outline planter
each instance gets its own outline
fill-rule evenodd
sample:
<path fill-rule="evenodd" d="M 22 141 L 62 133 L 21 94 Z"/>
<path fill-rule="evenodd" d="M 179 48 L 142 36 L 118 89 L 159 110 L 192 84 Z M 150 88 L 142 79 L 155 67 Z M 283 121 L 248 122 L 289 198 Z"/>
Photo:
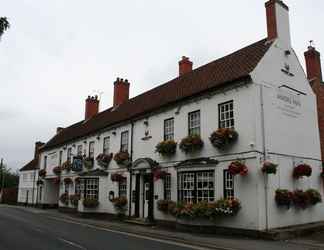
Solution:
<path fill-rule="evenodd" d="M 73 183 L 72 179 L 68 177 L 67 178 L 63 178 L 65 179 L 63 180 L 65 185 L 69 185 Z"/>
<path fill-rule="evenodd" d="M 94 162 L 93 158 L 88 157 L 83 160 L 84 167 L 88 170 L 92 169 L 94 166 Z"/>
<path fill-rule="evenodd" d="M 163 156 L 171 156 L 175 154 L 176 153 L 177 143 L 173 140 L 166 140 L 161 142 L 156 145 L 156 152 L 162 155 Z"/>
<path fill-rule="evenodd" d="M 60 175 L 62 170 L 61 171 L 61 167 L 59 166 L 57 166 L 53 168 L 53 173 L 57 175 Z"/>
<path fill-rule="evenodd" d="M 228 168 L 229 171 L 231 175 L 235 176 L 236 175 L 246 176 L 248 173 L 248 169 L 247 167 L 243 162 L 239 161 L 234 161 L 233 163 L 232 161 Z"/>
<path fill-rule="evenodd" d="M 263 164 L 262 169 L 261 169 L 263 173 L 268 174 L 276 174 L 278 165 L 268 161 L 265 161 Z"/>
<path fill-rule="evenodd" d="M 70 199 L 71 204 L 76 207 L 78 206 L 78 203 L 80 199 L 80 195 L 78 194 L 73 194 L 75 195 L 70 195 L 69 199 Z"/>
<path fill-rule="evenodd" d="M 209 138 L 213 146 L 219 149 L 222 149 L 228 146 L 233 144 L 237 141 L 238 137 L 238 133 L 233 129 L 229 128 L 219 128 L 219 129 L 213 132 Z"/>
<path fill-rule="evenodd" d="M 275 195 L 275 200 L 278 206 L 282 206 L 287 208 L 288 209 L 289 209 L 292 203 L 292 196 L 293 196 L 292 192 L 289 191 L 285 189 L 277 189 Z"/>
<path fill-rule="evenodd" d="M 122 175 L 118 173 L 115 173 L 111 175 L 111 181 L 114 182 L 121 182 L 125 180 L 127 180 L 125 179 L 127 178 Z"/>
<path fill-rule="evenodd" d="M 179 146 L 182 151 L 186 153 L 192 153 L 198 151 L 199 151 L 203 148 L 204 144 L 200 136 L 196 135 L 191 135 L 193 136 L 188 136 L 182 139 Z"/>
<path fill-rule="evenodd" d="M 305 164 L 301 164 L 297 166 L 296 166 L 293 171 L 293 178 L 298 179 L 304 177 L 304 176 L 309 177 L 310 177 L 312 173 L 312 169 L 309 165 Z"/>
<path fill-rule="evenodd" d="M 113 157 L 113 156 L 112 152 L 111 154 L 99 154 L 96 158 L 98 165 L 105 169 L 108 168 L 109 164 L 111 161 Z"/>
<path fill-rule="evenodd" d="M 59 199 L 61 203 L 65 204 L 63 205 L 68 205 L 69 203 L 69 197 L 68 193 L 63 193 L 60 197 Z"/>
<path fill-rule="evenodd" d="M 309 198 L 310 205 L 315 205 L 322 202 L 322 198 L 320 193 L 317 190 L 313 189 L 308 189 L 306 192 Z"/>
<path fill-rule="evenodd" d="M 99 206 L 99 202 L 98 199 L 94 199 L 86 198 L 83 200 L 83 206 L 86 208 L 95 208 Z"/>
<path fill-rule="evenodd" d="M 307 192 L 305 192 L 301 190 L 295 190 L 292 194 L 292 201 L 295 207 L 305 209 L 310 205 L 310 198 Z"/>
<path fill-rule="evenodd" d="M 65 172 L 70 172 L 72 168 L 72 163 L 71 165 L 70 161 L 66 161 L 62 164 L 61 169 L 67 171 Z"/>
<path fill-rule="evenodd" d="M 43 177 L 42 178 L 46 176 L 46 170 L 45 169 L 41 169 L 38 174 L 39 174 L 39 177 Z"/>
<path fill-rule="evenodd" d="M 121 151 L 121 152 L 116 153 L 114 157 L 115 162 L 119 165 L 128 165 L 129 161 L 129 157 L 130 157 L 128 152 L 127 151 L 125 152 Z"/>

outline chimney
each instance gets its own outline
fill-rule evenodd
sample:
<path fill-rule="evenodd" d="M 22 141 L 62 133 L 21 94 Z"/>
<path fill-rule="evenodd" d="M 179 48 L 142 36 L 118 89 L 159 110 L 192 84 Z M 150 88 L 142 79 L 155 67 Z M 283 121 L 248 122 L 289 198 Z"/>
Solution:
<path fill-rule="evenodd" d="M 193 65 L 193 64 L 189 59 L 188 57 L 183 56 L 181 60 L 180 62 L 179 60 L 179 76 L 181 76 L 192 71 Z"/>
<path fill-rule="evenodd" d="M 291 43 L 290 33 L 289 14 L 289 8 L 283 1 L 279 0 L 270 0 L 265 3 L 267 20 L 267 24 L 268 40 L 271 41 L 278 38 L 280 40 L 288 45 L 292 44 Z"/>
<path fill-rule="evenodd" d="M 308 49 L 304 54 L 306 63 L 307 77 L 311 85 L 315 84 L 319 84 L 322 83 L 322 76 L 321 63 L 320 54 L 311 44 L 308 48 Z"/>
<path fill-rule="evenodd" d="M 40 152 L 41 147 L 44 146 L 45 143 L 39 141 L 35 143 L 34 158 L 34 159 L 38 159 Z"/>
<path fill-rule="evenodd" d="M 57 127 L 56 132 L 56 134 L 58 134 L 65 128 L 61 127 Z"/>
<path fill-rule="evenodd" d="M 97 94 L 96 96 L 88 96 L 87 100 L 86 98 L 85 111 L 85 120 L 87 120 L 91 118 L 97 114 L 98 114 L 99 110 L 99 102 Z"/>
<path fill-rule="evenodd" d="M 129 88 L 130 84 L 127 79 L 123 80 L 122 78 L 117 78 L 117 79 L 114 83 L 114 95 L 113 106 L 116 107 L 122 104 L 128 100 L 129 100 Z"/>

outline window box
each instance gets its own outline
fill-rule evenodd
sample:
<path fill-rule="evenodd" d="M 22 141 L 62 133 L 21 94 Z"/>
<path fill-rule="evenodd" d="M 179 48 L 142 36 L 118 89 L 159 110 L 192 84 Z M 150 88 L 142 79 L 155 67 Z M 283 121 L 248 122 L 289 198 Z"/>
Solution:
<path fill-rule="evenodd" d="M 219 128 L 219 129 L 213 132 L 209 138 L 213 146 L 219 149 L 224 149 L 226 146 L 234 144 L 237 140 L 238 138 L 238 134 L 234 129 L 230 128 Z"/>
<path fill-rule="evenodd" d="M 69 199 L 70 199 L 71 204 L 76 207 L 78 206 L 78 203 L 80 199 L 80 195 L 78 194 L 73 194 L 75 195 L 70 195 Z"/>
<path fill-rule="evenodd" d="M 102 167 L 103 168 L 108 168 L 108 166 L 111 161 L 113 157 L 113 153 L 107 154 L 101 153 L 103 154 L 99 154 L 96 158 L 98 165 Z"/>
<path fill-rule="evenodd" d="M 289 209 L 292 203 L 292 196 L 293 196 L 292 192 L 289 191 L 285 189 L 277 189 L 275 195 L 275 200 L 278 206 L 281 207 L 287 207 L 285 208 Z"/>
<path fill-rule="evenodd" d="M 62 164 L 61 169 L 67 171 L 65 172 L 70 172 L 72 168 L 72 166 L 71 162 L 67 160 L 68 161 L 66 161 Z"/>
<path fill-rule="evenodd" d="M 63 178 L 65 179 L 63 180 L 65 185 L 69 185 L 73 183 L 72 179 L 68 177 L 67 178 Z"/>
<path fill-rule="evenodd" d="M 45 169 L 41 169 L 39 172 L 39 176 L 43 178 L 44 177 L 46 176 L 46 170 Z"/>
<path fill-rule="evenodd" d="M 246 176 L 248 173 L 248 169 L 247 167 L 243 162 L 239 161 L 235 161 L 233 162 L 229 165 L 228 170 L 230 173 L 230 174 L 234 176 L 240 174 L 242 176 Z"/>
<path fill-rule="evenodd" d="M 127 165 L 130 157 L 128 152 L 126 151 L 121 151 L 119 152 L 114 155 L 114 159 L 118 165 Z"/>
<path fill-rule="evenodd" d="M 86 208 L 95 208 L 99 206 L 99 202 L 98 199 L 92 198 L 84 198 L 83 202 L 83 206 Z"/>
<path fill-rule="evenodd" d="M 296 166 L 293 171 L 293 177 L 296 179 L 302 178 L 303 176 L 310 177 L 312 173 L 312 169 L 309 165 L 305 164 L 301 164 L 297 166 Z"/>
<path fill-rule="evenodd" d="M 175 154 L 176 153 L 177 143 L 173 140 L 166 140 L 161 142 L 156 145 L 156 152 L 157 152 L 163 156 L 171 156 Z"/>
<path fill-rule="evenodd" d="M 262 169 L 261 169 L 263 173 L 270 174 L 276 174 L 278 165 L 268 161 L 265 161 L 263 164 Z"/>
<path fill-rule="evenodd" d="M 62 194 L 59 199 L 61 203 L 67 206 L 69 203 L 69 196 L 67 192 L 66 192 Z"/>
<path fill-rule="evenodd" d="M 111 175 L 111 181 L 114 182 L 121 182 L 125 180 L 127 178 L 122 175 L 117 173 L 115 173 Z"/>
<path fill-rule="evenodd" d="M 84 167 L 88 170 L 92 169 L 94 166 L 94 162 L 93 158 L 89 157 L 86 157 L 83 161 Z"/>
<path fill-rule="evenodd" d="M 198 151 L 202 149 L 204 145 L 204 143 L 199 135 L 189 135 L 181 140 L 181 142 L 179 146 L 182 151 L 186 153 L 192 153 Z"/>
<path fill-rule="evenodd" d="M 62 170 L 60 166 L 57 166 L 53 168 L 53 173 L 57 175 L 60 175 Z"/>

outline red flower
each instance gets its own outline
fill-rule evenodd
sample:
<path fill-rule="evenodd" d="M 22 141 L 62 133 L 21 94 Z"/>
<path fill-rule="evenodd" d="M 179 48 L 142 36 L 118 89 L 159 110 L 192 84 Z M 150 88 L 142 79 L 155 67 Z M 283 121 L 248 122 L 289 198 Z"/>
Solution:
<path fill-rule="evenodd" d="M 293 171 L 293 177 L 297 179 L 302 177 L 305 176 L 310 177 L 312 173 L 312 169 L 309 165 L 305 164 L 301 164 L 297 166 L 296 166 Z"/>
<path fill-rule="evenodd" d="M 228 169 L 231 175 L 236 176 L 234 175 L 240 174 L 242 176 L 246 176 L 248 173 L 248 169 L 246 165 L 239 161 L 235 161 L 233 162 L 229 165 Z"/>

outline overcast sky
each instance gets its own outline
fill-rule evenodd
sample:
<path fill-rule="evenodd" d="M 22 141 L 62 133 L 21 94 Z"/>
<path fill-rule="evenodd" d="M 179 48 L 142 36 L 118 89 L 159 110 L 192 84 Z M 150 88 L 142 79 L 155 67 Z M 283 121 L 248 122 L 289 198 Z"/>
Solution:
<path fill-rule="evenodd" d="M 84 118 L 85 97 L 95 91 L 102 91 L 100 110 L 107 109 L 112 103 L 113 82 L 117 77 L 127 78 L 131 82 L 130 95 L 134 96 L 176 77 L 178 73 L 178 61 L 182 55 L 190 56 L 196 68 L 242 47 L 266 37 L 266 25 L 264 0 L 250 0 L 246 1 L 230 0 L 224 1 L 216 0 L 117 0 L 11 0 L 2 2 L 0 16 L 8 16 L 12 28 L 5 34 L 0 42 L 0 77 L 1 81 L 0 100 L 0 155 L 11 168 L 19 168 L 33 158 L 34 142 L 39 140 L 45 142 L 53 136 L 57 126 L 67 126 Z M 285 0 L 290 7 L 290 19 L 293 45 L 304 66 L 303 55 L 309 40 L 313 39 L 318 50 L 324 52 L 323 12 L 324 4 L 323 0 Z"/>

